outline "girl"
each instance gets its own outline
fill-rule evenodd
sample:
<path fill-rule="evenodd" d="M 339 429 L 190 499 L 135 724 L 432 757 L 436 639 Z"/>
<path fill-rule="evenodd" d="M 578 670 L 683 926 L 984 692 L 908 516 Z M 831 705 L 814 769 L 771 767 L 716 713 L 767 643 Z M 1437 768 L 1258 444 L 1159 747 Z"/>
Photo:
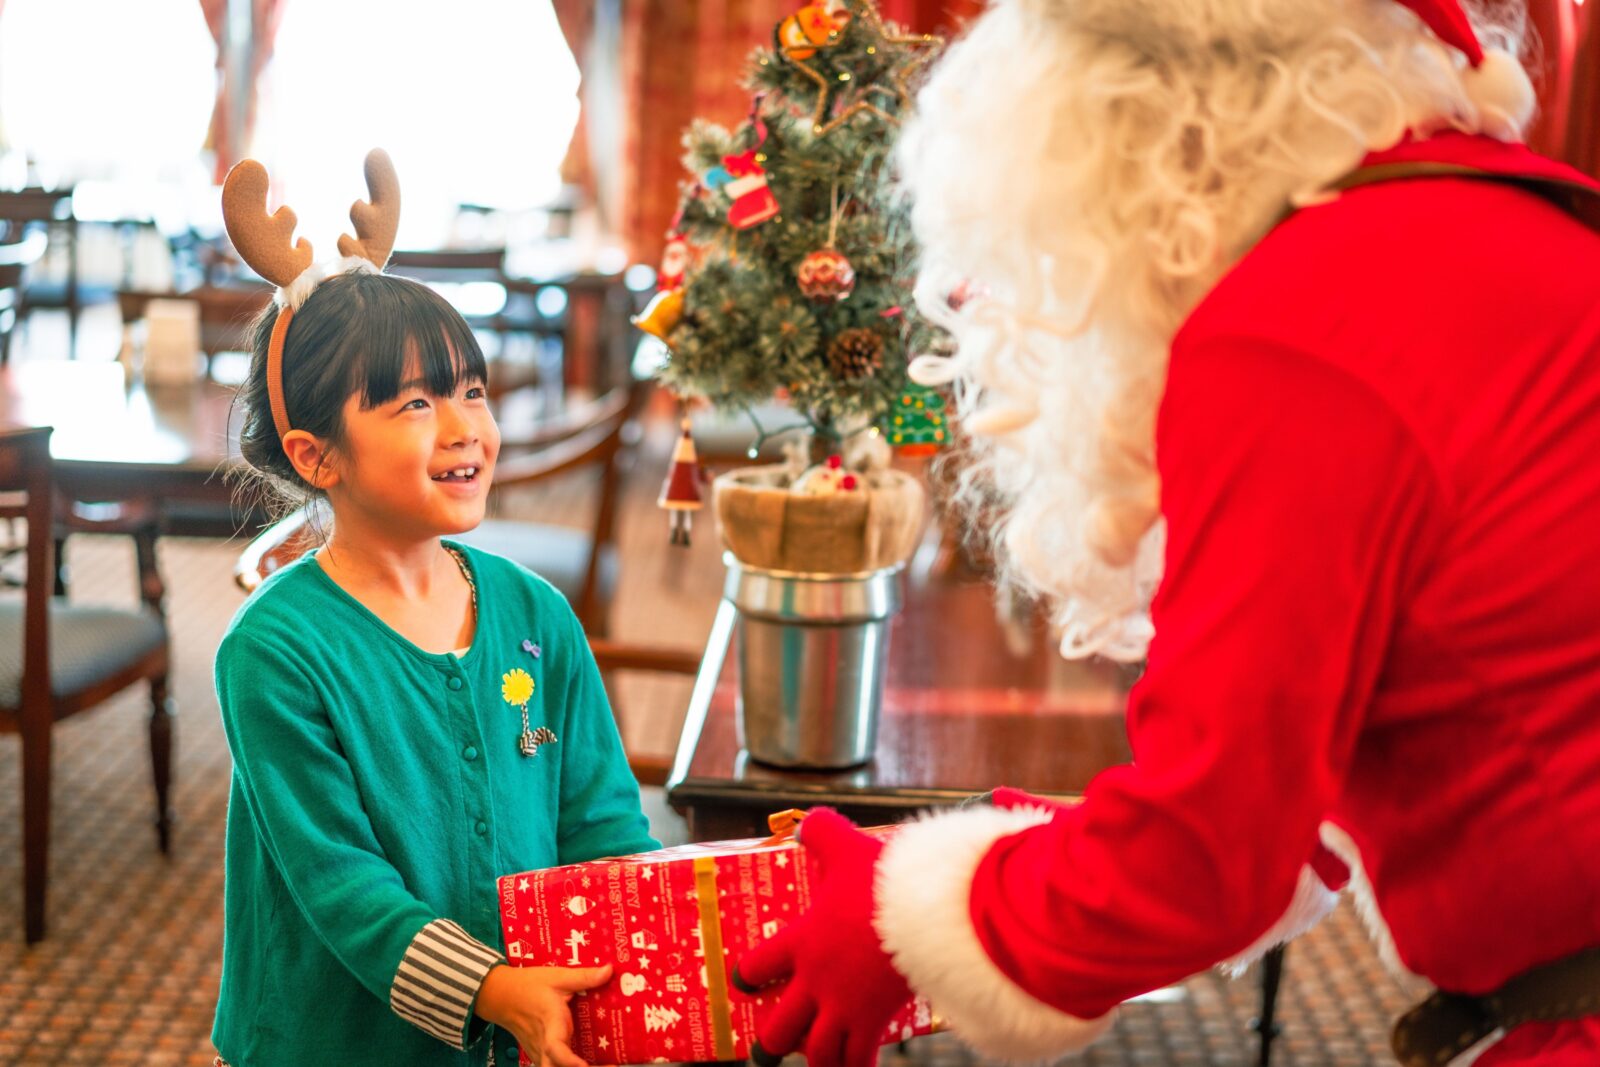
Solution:
<path fill-rule="evenodd" d="M 377 272 L 392 246 L 399 194 L 385 156 L 367 159 L 372 202 L 352 208 L 360 240 L 340 239 L 345 256 L 324 280 L 306 244 L 291 249 L 292 212 L 265 215 L 266 172 L 250 161 L 235 169 L 223 193 L 230 236 L 252 268 L 284 288 L 257 327 L 240 444 L 243 456 L 261 479 L 333 513 L 326 546 L 273 575 L 239 611 L 216 654 L 216 685 L 234 767 L 227 832 L 225 951 L 213 1040 L 223 1062 L 234 1065 L 515 1063 L 517 1046 L 548 1067 L 585 1067 L 568 1047 L 570 995 L 608 981 L 610 970 L 503 967 L 493 880 L 502 873 L 653 849 L 652 841 L 584 633 L 564 599 L 550 585 L 508 561 L 448 540 L 482 520 L 500 439 L 485 397 L 485 359 L 467 325 L 446 301 L 425 286 Z"/>

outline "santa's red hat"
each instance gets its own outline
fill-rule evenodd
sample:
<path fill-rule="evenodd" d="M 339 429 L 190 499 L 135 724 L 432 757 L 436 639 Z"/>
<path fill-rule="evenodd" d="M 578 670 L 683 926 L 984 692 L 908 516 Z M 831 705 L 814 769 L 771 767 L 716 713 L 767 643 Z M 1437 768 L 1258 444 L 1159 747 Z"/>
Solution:
<path fill-rule="evenodd" d="M 1500 49 L 1484 49 L 1458 0 L 1396 0 L 1417 15 L 1442 42 L 1463 52 L 1471 66 L 1464 79 L 1467 93 L 1479 110 L 1481 131 L 1504 141 L 1520 140 L 1522 131 L 1531 119 L 1536 105 L 1536 97 L 1529 77 L 1515 56 Z"/>

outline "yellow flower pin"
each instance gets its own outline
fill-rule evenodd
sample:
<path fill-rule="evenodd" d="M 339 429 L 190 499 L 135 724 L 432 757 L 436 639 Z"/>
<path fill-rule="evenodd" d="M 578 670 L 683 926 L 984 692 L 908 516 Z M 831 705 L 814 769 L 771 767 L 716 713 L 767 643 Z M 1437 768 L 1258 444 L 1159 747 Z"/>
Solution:
<path fill-rule="evenodd" d="M 535 687 L 534 681 L 526 671 L 520 668 L 516 668 L 502 675 L 502 698 L 510 705 L 519 706 L 527 703 L 532 697 Z"/>

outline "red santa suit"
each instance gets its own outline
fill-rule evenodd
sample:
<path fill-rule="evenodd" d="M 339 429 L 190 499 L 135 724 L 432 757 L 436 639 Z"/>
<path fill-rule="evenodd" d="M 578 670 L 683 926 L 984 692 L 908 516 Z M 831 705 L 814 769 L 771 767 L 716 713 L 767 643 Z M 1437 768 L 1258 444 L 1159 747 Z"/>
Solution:
<path fill-rule="evenodd" d="M 1600 186 L 1519 146 L 1452 133 L 1373 156 L 1370 165 L 1428 162 L 1464 175 L 1377 181 L 1290 216 L 1241 260 L 1192 315 L 1175 340 L 1156 436 L 1169 565 L 1152 609 L 1156 635 L 1127 712 L 1134 762 L 1098 776 L 1076 809 L 966 811 L 926 818 L 891 841 L 877 867 L 877 929 L 898 970 L 979 1050 L 1013 1060 L 1044 1057 L 1096 1037 L 1119 1002 L 1202 970 L 1316 917 L 1328 901 L 1306 864 L 1324 843 L 1349 862 L 1357 890 L 1369 892 L 1395 960 L 1444 990 L 1484 994 L 1522 971 L 1600 944 L 1600 235 L 1572 212 L 1600 208 Z M 1480 1066 L 1600 1064 L 1600 1019 L 1519 1026 L 1478 1060 Z"/>

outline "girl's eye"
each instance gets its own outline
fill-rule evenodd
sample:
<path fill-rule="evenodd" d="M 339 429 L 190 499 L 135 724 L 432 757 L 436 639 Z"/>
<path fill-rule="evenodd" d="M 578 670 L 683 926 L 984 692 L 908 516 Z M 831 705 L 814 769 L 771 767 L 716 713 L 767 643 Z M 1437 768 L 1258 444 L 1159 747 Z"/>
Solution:
<path fill-rule="evenodd" d="M 416 410 L 421 410 L 426 408 L 428 402 L 424 399 L 419 397 L 408 402 L 402 407 L 401 411 Z"/>
<path fill-rule="evenodd" d="M 486 396 L 486 390 L 481 386 L 472 386 L 466 392 L 466 399 L 473 400 L 484 399 Z"/>

